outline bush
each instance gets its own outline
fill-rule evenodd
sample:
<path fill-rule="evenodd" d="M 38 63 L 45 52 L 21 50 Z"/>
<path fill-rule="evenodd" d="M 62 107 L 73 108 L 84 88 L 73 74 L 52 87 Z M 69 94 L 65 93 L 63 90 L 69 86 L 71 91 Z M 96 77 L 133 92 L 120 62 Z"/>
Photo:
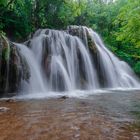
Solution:
<path fill-rule="evenodd" d="M 134 70 L 140 77 L 140 61 L 139 61 L 135 64 L 134 69 Z"/>

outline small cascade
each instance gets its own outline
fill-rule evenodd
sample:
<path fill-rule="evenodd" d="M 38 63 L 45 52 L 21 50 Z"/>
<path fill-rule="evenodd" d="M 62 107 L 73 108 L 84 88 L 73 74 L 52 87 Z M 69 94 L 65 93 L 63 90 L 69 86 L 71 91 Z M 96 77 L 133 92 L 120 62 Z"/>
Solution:
<path fill-rule="evenodd" d="M 14 44 L 20 49 L 21 58 L 22 56 L 24 60 L 25 58 L 27 62 L 29 68 L 30 74 L 29 85 L 28 83 L 26 87 L 25 85 L 26 91 L 28 88 L 29 93 L 35 93 L 46 92 L 46 86 L 48 85 L 44 85 L 44 83 L 42 75 L 38 64 L 36 60 L 36 56 L 33 53 L 27 46 L 20 44 L 16 44 L 18 43 Z"/>
<path fill-rule="evenodd" d="M 94 90 L 104 88 L 136 88 L 140 87 L 138 78 L 136 77 L 134 73 L 128 65 L 124 62 L 120 60 L 108 49 L 105 46 L 98 34 L 91 29 L 86 27 L 80 26 L 69 26 L 66 31 L 62 31 L 47 29 L 40 29 L 36 31 L 32 38 L 23 44 L 15 44 L 19 50 L 21 57 L 25 59 L 28 66 L 30 75 L 29 77 L 29 81 L 25 81 L 22 86 L 27 89 L 29 93 L 46 93 L 50 91 L 57 91 L 57 92 L 61 91 L 84 90 Z"/>
<path fill-rule="evenodd" d="M 97 33 L 90 29 L 89 32 L 90 35 L 92 39 L 95 43 L 98 51 L 98 62 L 100 66 L 101 70 L 101 71 L 104 75 L 103 76 L 105 80 L 106 78 L 106 87 L 112 88 L 123 87 L 129 88 L 134 87 L 139 87 L 138 79 L 136 77 L 134 73 L 128 65 L 128 64 L 123 61 L 119 60 L 112 52 L 107 49 L 101 39 Z"/>

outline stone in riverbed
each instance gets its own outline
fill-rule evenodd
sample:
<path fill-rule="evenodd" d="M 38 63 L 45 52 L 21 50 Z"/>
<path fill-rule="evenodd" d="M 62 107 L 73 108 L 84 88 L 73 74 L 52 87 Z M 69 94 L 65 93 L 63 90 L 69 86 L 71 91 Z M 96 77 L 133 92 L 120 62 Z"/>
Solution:
<path fill-rule="evenodd" d="M 15 102 L 17 101 L 13 99 L 7 99 L 6 102 L 10 103 Z"/>
<path fill-rule="evenodd" d="M 5 107 L 0 107 L 0 112 L 6 112 L 10 110 L 9 108 Z"/>
<path fill-rule="evenodd" d="M 67 99 L 69 97 L 67 96 L 61 96 L 60 99 Z"/>

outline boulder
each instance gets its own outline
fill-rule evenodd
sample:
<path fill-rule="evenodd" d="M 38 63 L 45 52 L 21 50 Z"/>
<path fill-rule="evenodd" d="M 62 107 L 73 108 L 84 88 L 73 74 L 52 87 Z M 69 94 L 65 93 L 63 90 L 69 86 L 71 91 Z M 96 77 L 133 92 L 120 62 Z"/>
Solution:
<path fill-rule="evenodd" d="M 15 94 L 18 90 L 20 88 L 20 84 L 22 79 L 29 79 L 29 73 L 26 65 L 26 61 L 20 58 L 22 57 L 19 54 L 19 50 L 16 46 L 15 44 L 10 41 L 2 34 L 0 34 L 0 96 L 14 96 Z"/>

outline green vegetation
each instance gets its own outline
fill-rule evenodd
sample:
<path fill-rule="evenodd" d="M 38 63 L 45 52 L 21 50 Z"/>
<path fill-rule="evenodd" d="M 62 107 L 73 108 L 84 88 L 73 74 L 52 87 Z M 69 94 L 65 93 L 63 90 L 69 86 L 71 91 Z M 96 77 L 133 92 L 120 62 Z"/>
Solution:
<path fill-rule="evenodd" d="M 25 40 L 29 34 L 33 32 L 39 28 L 45 28 L 64 29 L 68 25 L 74 24 L 79 25 L 84 25 L 92 28 L 98 32 L 103 38 L 105 42 L 112 51 L 118 56 L 130 64 L 138 75 L 140 75 L 140 0 L 117 0 L 114 2 L 110 1 L 110 3 L 106 3 L 101 0 L 0 0 L 0 32 L 5 32 L 8 37 L 12 40 L 21 41 Z"/>

